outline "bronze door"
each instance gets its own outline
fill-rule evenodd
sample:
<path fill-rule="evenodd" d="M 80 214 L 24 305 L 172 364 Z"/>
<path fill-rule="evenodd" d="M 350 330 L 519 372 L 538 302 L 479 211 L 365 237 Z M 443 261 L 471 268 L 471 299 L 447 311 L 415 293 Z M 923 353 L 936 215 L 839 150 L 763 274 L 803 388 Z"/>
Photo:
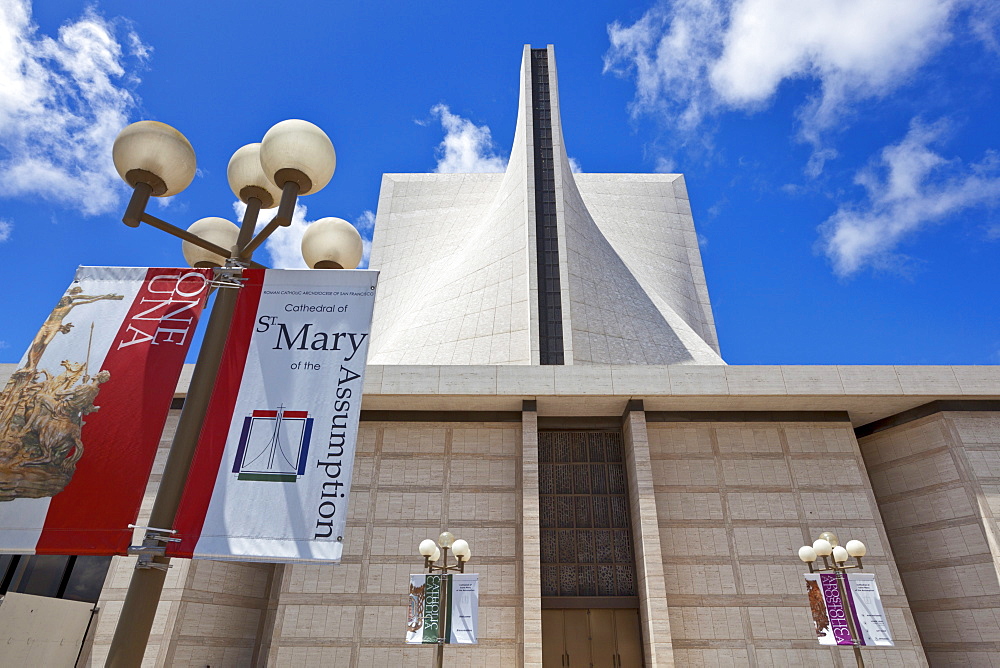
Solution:
<path fill-rule="evenodd" d="M 640 668 L 644 666 L 638 611 L 634 609 L 614 609 L 606 608 L 582 609 L 546 609 L 542 610 L 543 668 Z"/>

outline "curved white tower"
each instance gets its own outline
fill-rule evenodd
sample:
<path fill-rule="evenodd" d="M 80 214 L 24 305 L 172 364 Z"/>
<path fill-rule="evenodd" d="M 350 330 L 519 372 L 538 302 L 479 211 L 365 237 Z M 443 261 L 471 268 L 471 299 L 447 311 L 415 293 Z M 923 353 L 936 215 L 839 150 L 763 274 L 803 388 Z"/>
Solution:
<path fill-rule="evenodd" d="M 552 45 L 544 49 L 523 48 L 517 122 L 509 163 L 504 174 L 385 174 L 382 182 L 370 266 L 381 271 L 369 360 L 371 364 L 450 364 L 473 365 L 516 364 L 722 364 L 684 177 L 678 174 L 573 174 L 563 140 L 554 54 Z"/>

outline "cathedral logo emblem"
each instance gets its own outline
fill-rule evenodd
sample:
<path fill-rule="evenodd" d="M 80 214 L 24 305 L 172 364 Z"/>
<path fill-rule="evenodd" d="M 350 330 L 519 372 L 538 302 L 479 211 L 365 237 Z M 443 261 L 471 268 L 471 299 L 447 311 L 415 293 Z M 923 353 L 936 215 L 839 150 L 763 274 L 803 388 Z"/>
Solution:
<path fill-rule="evenodd" d="M 279 405 L 278 410 L 254 410 L 251 415 L 245 417 L 238 449 L 232 471 L 241 480 L 280 482 L 294 482 L 304 474 L 313 424 L 313 418 L 305 411 L 290 411 Z"/>

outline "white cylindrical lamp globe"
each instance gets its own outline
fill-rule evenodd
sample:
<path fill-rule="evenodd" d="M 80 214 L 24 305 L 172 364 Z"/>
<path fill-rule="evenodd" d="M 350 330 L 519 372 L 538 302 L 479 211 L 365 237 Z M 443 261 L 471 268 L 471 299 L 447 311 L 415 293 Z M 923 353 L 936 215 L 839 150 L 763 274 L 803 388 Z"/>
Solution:
<path fill-rule="evenodd" d="M 422 556 L 429 557 L 432 555 L 437 547 L 436 543 L 431 539 L 425 539 L 421 541 L 418 548 L 419 552 Z"/>
<path fill-rule="evenodd" d="M 112 150 L 114 164 L 120 177 L 133 188 L 139 183 L 146 183 L 151 186 L 153 196 L 161 197 L 174 195 L 184 190 L 193 180 L 196 170 L 196 160 L 193 148 L 184 135 L 169 125 L 155 121 L 139 121 L 125 127 L 115 139 Z"/>
<path fill-rule="evenodd" d="M 240 229 L 237 225 L 227 220 L 216 217 L 209 217 L 198 220 L 189 227 L 187 231 L 205 240 L 230 251 L 235 251 Z M 189 266 L 199 268 L 224 266 L 228 258 L 219 255 L 185 240 L 182 245 L 182 252 Z"/>
<path fill-rule="evenodd" d="M 336 165 L 336 154 L 330 138 L 317 126 L 302 119 L 289 119 L 278 123 L 269 129 L 262 139 L 260 153 L 261 166 L 268 178 L 281 190 L 288 180 L 299 183 L 299 195 L 312 194 L 324 188 L 332 178 Z"/>
<path fill-rule="evenodd" d="M 829 556 L 832 552 L 833 547 L 827 539 L 820 538 L 813 542 L 813 548 L 818 556 Z"/>
<path fill-rule="evenodd" d="M 851 540 L 846 543 L 845 547 L 849 555 L 856 558 L 865 556 L 867 549 L 864 543 L 859 540 Z"/>
<path fill-rule="evenodd" d="M 301 244 L 302 255 L 308 267 L 319 269 L 355 269 L 361 261 L 363 256 L 363 242 L 357 229 L 347 221 L 339 218 L 327 217 L 311 223 L 304 232 Z"/>
<path fill-rule="evenodd" d="M 463 539 L 455 540 L 452 546 L 452 550 L 455 555 L 460 558 L 464 555 L 471 552 L 470 547 L 468 542 Z"/>
<path fill-rule="evenodd" d="M 261 165 L 260 158 L 260 143 L 254 143 L 243 146 L 234 153 L 229 162 L 227 170 L 227 176 L 230 187 L 235 195 L 246 204 L 251 197 L 256 197 L 261 203 L 261 208 L 268 209 L 278 206 L 281 196 L 281 190 L 266 175 Z"/>

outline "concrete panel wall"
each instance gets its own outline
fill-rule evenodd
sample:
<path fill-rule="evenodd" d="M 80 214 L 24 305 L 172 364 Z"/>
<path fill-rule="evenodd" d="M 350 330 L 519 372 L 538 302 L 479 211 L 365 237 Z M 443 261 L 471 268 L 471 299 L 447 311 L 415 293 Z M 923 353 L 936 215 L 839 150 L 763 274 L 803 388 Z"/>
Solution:
<path fill-rule="evenodd" d="M 1000 512 L 1000 413 L 946 411 L 862 438 L 861 447 L 902 578 L 927 655 L 934 665 L 995 665 L 1000 652 L 1000 555 L 997 519 Z"/>
<path fill-rule="evenodd" d="M 324 666 L 335 665 L 368 667 L 407 664 L 424 665 L 433 661 L 433 646 L 404 646 L 408 576 L 423 569 L 416 547 L 423 538 L 435 538 L 444 527 L 470 542 L 474 555 L 468 571 L 480 573 L 480 645 L 446 648 L 447 658 L 474 665 L 520 665 L 523 649 L 523 576 L 519 555 L 521 539 L 521 424 L 362 422 L 357 453 L 343 563 L 339 566 L 287 565 L 283 570 L 269 655 L 269 665 Z"/>
<path fill-rule="evenodd" d="M 860 538 L 870 547 L 865 569 L 875 573 L 897 645 L 893 648 L 864 650 L 873 665 L 927 665 L 903 591 L 850 423 L 648 423 L 647 427 L 675 664 L 689 666 L 739 665 L 784 666 L 835 661 L 834 665 L 854 665 L 849 651 L 821 648 L 815 639 L 797 549 L 824 530 L 833 530 L 845 539 Z"/>

